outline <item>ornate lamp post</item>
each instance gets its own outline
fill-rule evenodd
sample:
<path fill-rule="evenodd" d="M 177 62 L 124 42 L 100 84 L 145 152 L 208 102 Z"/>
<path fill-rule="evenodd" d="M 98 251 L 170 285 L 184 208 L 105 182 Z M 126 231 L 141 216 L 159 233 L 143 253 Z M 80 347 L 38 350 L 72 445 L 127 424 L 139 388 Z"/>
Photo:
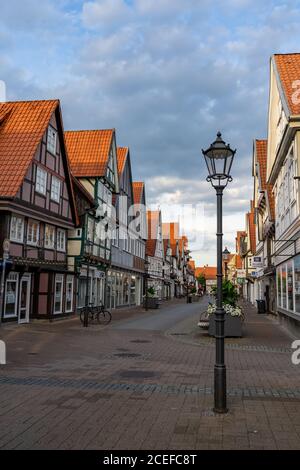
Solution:
<path fill-rule="evenodd" d="M 230 252 L 226 246 L 224 250 L 222 253 L 224 263 L 225 267 L 225 279 L 227 282 L 228 278 L 228 264 Z"/>
<path fill-rule="evenodd" d="M 214 368 L 214 411 L 218 413 L 225 413 L 228 411 L 226 403 L 226 373 L 224 347 L 224 327 L 225 317 L 222 305 L 222 239 L 223 235 L 222 230 L 222 202 L 223 190 L 232 179 L 230 172 L 236 150 L 232 150 L 222 139 L 221 133 L 218 132 L 216 141 L 206 150 L 202 150 L 208 170 L 208 175 L 207 180 L 215 188 L 217 197 L 217 291 L 217 305 L 215 317 L 216 323 L 216 360 Z"/>

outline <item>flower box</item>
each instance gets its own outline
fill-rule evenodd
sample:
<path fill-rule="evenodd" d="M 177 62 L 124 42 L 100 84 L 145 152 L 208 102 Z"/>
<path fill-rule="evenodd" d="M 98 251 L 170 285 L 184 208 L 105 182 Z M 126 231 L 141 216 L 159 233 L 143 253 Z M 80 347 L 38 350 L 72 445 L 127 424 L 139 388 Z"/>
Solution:
<path fill-rule="evenodd" d="M 159 307 L 159 301 L 158 297 L 151 297 L 145 298 L 144 296 L 144 308 L 145 308 L 147 304 L 147 308 L 150 309 L 158 309 Z"/>
<path fill-rule="evenodd" d="M 228 312 L 225 316 L 224 329 L 224 333 L 225 337 L 242 337 L 242 324 L 243 322 L 242 317 L 236 316 L 231 316 Z M 216 335 L 216 329 L 215 314 L 211 314 L 209 318 L 209 326 L 208 333 L 211 337 Z"/>

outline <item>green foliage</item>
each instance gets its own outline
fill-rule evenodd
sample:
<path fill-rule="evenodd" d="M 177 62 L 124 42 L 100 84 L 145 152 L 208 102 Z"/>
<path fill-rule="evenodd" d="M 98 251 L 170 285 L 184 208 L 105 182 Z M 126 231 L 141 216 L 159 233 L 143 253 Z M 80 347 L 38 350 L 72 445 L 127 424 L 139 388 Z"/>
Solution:
<path fill-rule="evenodd" d="M 154 297 L 156 293 L 155 288 L 152 286 L 148 288 L 147 292 L 150 297 Z"/>
<path fill-rule="evenodd" d="M 202 274 L 198 276 L 197 279 L 198 283 L 205 289 L 206 285 L 206 279 L 204 275 L 205 274 Z"/>
<path fill-rule="evenodd" d="M 194 286 L 190 291 L 191 294 L 196 294 L 197 292 L 196 288 Z"/>
<path fill-rule="evenodd" d="M 228 304 L 234 307 L 236 305 L 238 298 L 238 294 L 236 288 L 232 282 L 228 280 L 224 280 L 222 283 L 223 304 Z M 215 297 L 217 292 L 217 288 L 215 285 L 212 289 L 212 292 Z"/>

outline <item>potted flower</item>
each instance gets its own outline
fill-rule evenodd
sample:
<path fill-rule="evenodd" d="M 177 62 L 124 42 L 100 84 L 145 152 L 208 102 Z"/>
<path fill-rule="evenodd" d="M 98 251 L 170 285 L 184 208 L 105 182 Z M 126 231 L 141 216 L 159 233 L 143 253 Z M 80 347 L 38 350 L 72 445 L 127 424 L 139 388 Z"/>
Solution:
<path fill-rule="evenodd" d="M 238 294 L 235 287 L 232 282 L 227 280 L 228 281 L 223 281 L 222 287 L 223 301 L 223 308 L 225 312 L 225 317 L 224 330 L 225 337 L 242 337 L 242 324 L 244 319 L 243 314 L 241 307 L 237 306 Z M 216 335 L 216 324 L 215 320 L 216 304 L 212 304 L 210 303 L 207 309 L 207 311 L 209 318 L 209 327 L 208 331 L 209 335 L 214 336 Z M 216 288 L 214 288 L 213 293 L 216 297 Z"/>
<path fill-rule="evenodd" d="M 148 294 L 144 295 L 144 308 L 146 305 L 147 302 L 147 308 L 152 309 L 157 309 L 159 306 L 159 301 L 158 296 L 153 286 L 151 286 L 147 289 L 147 293 Z"/>

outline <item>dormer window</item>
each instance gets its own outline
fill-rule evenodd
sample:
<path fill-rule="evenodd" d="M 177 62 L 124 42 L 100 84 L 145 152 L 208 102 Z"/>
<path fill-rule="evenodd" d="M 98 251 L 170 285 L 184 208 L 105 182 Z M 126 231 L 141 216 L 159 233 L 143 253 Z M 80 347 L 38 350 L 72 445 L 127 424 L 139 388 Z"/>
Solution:
<path fill-rule="evenodd" d="M 57 131 L 51 126 L 48 127 L 47 140 L 47 150 L 53 154 L 56 155 L 56 149 Z"/>

